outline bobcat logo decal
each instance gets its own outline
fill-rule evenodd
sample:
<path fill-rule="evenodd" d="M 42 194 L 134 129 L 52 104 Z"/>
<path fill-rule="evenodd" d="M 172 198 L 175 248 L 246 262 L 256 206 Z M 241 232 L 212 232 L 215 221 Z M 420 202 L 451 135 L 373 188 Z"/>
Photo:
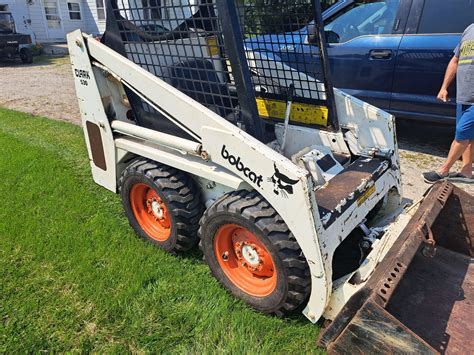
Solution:
<path fill-rule="evenodd" d="M 275 172 L 271 178 L 268 178 L 268 181 L 273 183 L 274 187 L 273 192 L 277 195 L 281 194 L 284 198 L 288 198 L 288 194 L 293 194 L 293 186 L 300 180 L 294 180 L 285 175 L 279 171 L 274 163 L 274 168 Z"/>

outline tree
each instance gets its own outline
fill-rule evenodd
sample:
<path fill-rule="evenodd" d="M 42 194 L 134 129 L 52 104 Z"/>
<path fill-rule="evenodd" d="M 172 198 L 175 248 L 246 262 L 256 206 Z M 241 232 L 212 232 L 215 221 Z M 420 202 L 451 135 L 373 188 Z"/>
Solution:
<path fill-rule="evenodd" d="M 302 28 L 313 20 L 313 0 L 244 0 L 243 7 L 244 24 L 244 33 L 249 36 L 264 34 L 275 34 L 296 31 Z M 321 4 L 324 10 L 337 0 L 322 0 Z"/>

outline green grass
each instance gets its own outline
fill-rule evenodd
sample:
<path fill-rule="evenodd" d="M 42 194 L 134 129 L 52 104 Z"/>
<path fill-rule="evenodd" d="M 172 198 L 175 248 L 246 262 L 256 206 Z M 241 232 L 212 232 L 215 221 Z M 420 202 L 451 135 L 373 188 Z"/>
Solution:
<path fill-rule="evenodd" d="M 39 65 L 45 65 L 47 64 L 57 66 L 69 65 L 70 67 L 70 59 L 68 55 L 62 56 L 57 56 L 57 57 L 45 55 L 41 55 L 39 56 L 35 56 L 33 59 L 33 63 Z"/>
<path fill-rule="evenodd" d="M 198 252 L 176 258 L 140 240 L 135 236 L 123 214 L 119 197 L 94 184 L 91 177 L 81 127 L 0 108 L 0 353 L 8 353 L 49 351 L 104 352 L 169 352 L 296 353 L 319 352 L 315 345 L 318 327 L 311 324 L 302 316 L 291 319 L 280 319 L 258 314 L 225 292 L 210 275 Z"/>

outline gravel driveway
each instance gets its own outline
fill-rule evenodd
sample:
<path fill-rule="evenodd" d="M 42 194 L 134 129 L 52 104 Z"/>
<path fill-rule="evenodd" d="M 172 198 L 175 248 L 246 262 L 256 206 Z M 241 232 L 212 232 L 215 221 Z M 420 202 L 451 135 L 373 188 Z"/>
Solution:
<path fill-rule="evenodd" d="M 75 93 L 74 83 L 70 64 L 69 57 L 61 57 L 57 58 L 49 57 L 35 57 L 35 64 L 27 65 L 23 65 L 18 62 L 14 63 L 8 62 L 0 62 L 0 105 L 9 108 L 55 119 L 64 120 L 78 124 L 80 121 L 80 114 Z"/>
<path fill-rule="evenodd" d="M 58 58 L 42 58 L 35 58 L 35 63 L 31 65 L 26 65 L 7 63 L 0 63 L 0 106 L 60 120 L 64 120 L 80 125 L 80 115 L 75 94 L 73 78 L 68 57 Z M 433 169 L 440 165 L 447 154 L 454 132 L 454 127 L 441 127 L 427 123 L 421 124 L 415 122 L 401 121 L 396 124 L 400 150 L 404 192 L 404 196 L 410 199 L 418 199 L 428 187 L 423 181 L 420 175 L 422 171 Z M 474 194 L 474 185 L 459 184 L 457 185 Z"/>

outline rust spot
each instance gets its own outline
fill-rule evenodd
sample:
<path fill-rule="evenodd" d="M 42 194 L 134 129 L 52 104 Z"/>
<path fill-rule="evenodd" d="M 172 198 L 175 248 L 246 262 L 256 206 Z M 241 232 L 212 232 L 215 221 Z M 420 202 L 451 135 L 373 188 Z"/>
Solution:
<path fill-rule="evenodd" d="M 360 158 L 353 163 L 339 174 L 329 181 L 329 183 L 322 188 L 316 191 L 316 199 L 319 209 L 321 219 L 324 225 L 329 225 L 351 205 L 369 187 L 389 168 L 389 162 L 385 160 L 377 158 L 370 159 L 364 158 Z"/>

